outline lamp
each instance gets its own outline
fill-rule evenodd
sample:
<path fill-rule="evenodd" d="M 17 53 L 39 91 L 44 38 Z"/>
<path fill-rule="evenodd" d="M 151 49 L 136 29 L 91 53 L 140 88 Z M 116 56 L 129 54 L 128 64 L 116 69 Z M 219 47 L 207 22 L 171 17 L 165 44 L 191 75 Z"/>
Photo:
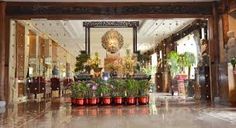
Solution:
<path fill-rule="evenodd" d="M 119 51 L 122 48 L 123 44 L 123 36 L 117 31 L 113 29 L 112 29 L 108 31 L 103 35 L 102 40 L 102 44 L 103 48 L 107 50 L 107 51 L 111 53 L 115 53 Z"/>

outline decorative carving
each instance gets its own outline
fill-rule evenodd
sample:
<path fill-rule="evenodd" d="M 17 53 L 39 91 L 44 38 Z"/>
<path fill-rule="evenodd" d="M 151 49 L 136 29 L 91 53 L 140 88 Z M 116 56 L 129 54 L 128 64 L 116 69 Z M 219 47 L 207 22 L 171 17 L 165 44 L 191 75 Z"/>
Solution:
<path fill-rule="evenodd" d="M 83 26 L 86 27 L 100 28 L 103 27 L 126 27 L 124 28 L 131 27 L 138 27 L 139 25 L 139 21 L 100 21 L 96 22 L 83 22 Z"/>
<path fill-rule="evenodd" d="M 173 14 L 171 15 L 178 14 L 190 14 L 211 15 L 212 13 L 212 4 L 210 3 L 195 3 L 197 4 L 189 3 L 182 4 L 164 3 L 166 4 L 160 3 L 144 3 L 140 4 L 130 3 L 124 3 L 126 4 L 120 3 L 119 5 L 121 6 L 113 6 L 117 4 L 107 3 L 108 4 L 101 3 L 97 3 L 95 4 L 100 6 L 91 6 L 91 3 L 76 3 L 72 4 L 64 3 L 33 3 L 35 2 L 29 3 L 18 3 L 16 2 L 12 3 L 8 2 L 7 5 L 7 15 L 63 15 L 61 14 L 70 15 L 86 14 L 101 15 L 125 15 L 146 14 Z M 17 6 L 20 5 L 22 6 Z"/>
<path fill-rule="evenodd" d="M 122 47 L 124 43 L 123 42 L 123 36 L 117 31 L 113 29 L 112 29 L 108 31 L 103 35 L 102 40 L 102 44 L 103 48 L 107 50 L 107 51 L 111 53 L 115 53 L 119 51 Z"/>

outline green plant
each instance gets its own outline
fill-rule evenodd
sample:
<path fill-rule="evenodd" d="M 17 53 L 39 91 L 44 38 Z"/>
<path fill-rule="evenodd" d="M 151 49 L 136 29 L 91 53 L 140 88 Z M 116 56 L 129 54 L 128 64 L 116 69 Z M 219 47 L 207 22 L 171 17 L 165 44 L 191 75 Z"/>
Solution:
<path fill-rule="evenodd" d="M 101 62 L 101 60 L 99 56 L 98 51 L 97 53 L 96 51 L 94 56 L 89 58 L 87 62 L 87 65 L 91 67 L 92 69 L 96 69 L 100 67 L 99 66 Z"/>
<path fill-rule="evenodd" d="M 89 56 L 85 51 L 81 51 L 80 56 L 79 54 L 76 58 L 76 62 L 75 67 L 76 67 L 74 71 L 77 72 L 83 71 L 85 69 L 89 67 L 86 67 L 85 63 L 86 63 L 89 58 Z"/>
<path fill-rule="evenodd" d="M 154 73 L 156 69 L 156 66 L 149 66 L 141 68 L 141 72 L 147 75 L 148 76 L 152 75 L 152 73 Z"/>
<path fill-rule="evenodd" d="M 177 52 L 175 51 L 171 51 L 171 52 L 167 54 L 167 62 L 170 68 L 169 67 L 171 74 L 171 76 L 174 78 L 177 73 L 179 73 L 180 69 L 178 61 L 179 60 L 179 56 Z"/>
<path fill-rule="evenodd" d="M 112 84 L 114 89 L 112 90 L 113 92 L 113 94 L 112 92 L 113 96 L 122 96 L 120 97 L 124 96 L 125 86 L 124 80 L 115 80 L 111 81 L 111 86 Z"/>
<path fill-rule="evenodd" d="M 126 88 L 127 96 L 130 97 L 134 97 L 138 95 L 138 84 L 136 80 L 132 79 L 128 79 L 126 82 Z"/>
<path fill-rule="evenodd" d="M 104 84 L 103 84 L 99 86 L 97 90 L 97 93 L 104 97 L 108 97 L 111 96 L 111 89 L 108 85 Z"/>
<path fill-rule="evenodd" d="M 73 83 L 72 84 L 71 88 L 72 96 L 70 97 L 75 98 L 84 98 L 86 95 L 89 89 L 86 84 L 87 83 L 81 82 L 82 83 L 75 82 Z"/>
<path fill-rule="evenodd" d="M 232 64 L 234 70 L 236 63 L 236 58 L 234 57 L 232 57 L 230 61 L 231 65 Z"/>
<path fill-rule="evenodd" d="M 141 80 L 137 81 L 138 83 L 138 91 L 139 89 L 138 93 L 139 91 L 139 96 L 147 96 L 148 94 L 150 85 L 148 81 L 146 80 Z"/>
<path fill-rule="evenodd" d="M 186 52 L 182 54 L 179 54 L 175 51 L 171 51 L 167 56 L 167 63 L 168 63 L 170 67 L 170 71 L 172 76 L 173 77 L 181 71 L 184 71 L 184 68 L 187 67 L 188 67 L 189 71 L 188 69 L 188 76 L 190 75 L 190 71 L 191 67 L 195 62 L 196 60 L 194 54 L 189 52 Z"/>

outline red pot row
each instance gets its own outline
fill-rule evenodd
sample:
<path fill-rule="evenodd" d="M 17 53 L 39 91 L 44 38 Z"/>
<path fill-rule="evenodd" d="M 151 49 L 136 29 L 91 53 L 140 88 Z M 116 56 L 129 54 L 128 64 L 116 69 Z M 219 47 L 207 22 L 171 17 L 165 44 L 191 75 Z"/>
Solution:
<path fill-rule="evenodd" d="M 72 105 L 76 105 L 80 106 L 87 105 L 113 105 L 111 104 L 118 105 L 126 104 L 129 105 L 135 105 L 137 104 L 144 105 L 149 103 L 149 97 L 147 96 L 143 96 L 141 97 L 129 97 L 125 98 L 121 97 L 117 97 L 111 98 L 111 97 L 95 98 L 97 97 L 91 98 L 71 98 L 71 101 Z"/>

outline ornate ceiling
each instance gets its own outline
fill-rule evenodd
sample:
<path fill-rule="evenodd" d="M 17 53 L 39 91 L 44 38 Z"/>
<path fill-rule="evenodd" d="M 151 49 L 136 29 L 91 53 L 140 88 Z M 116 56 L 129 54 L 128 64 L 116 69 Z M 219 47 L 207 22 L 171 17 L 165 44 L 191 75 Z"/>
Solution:
<path fill-rule="evenodd" d="M 83 26 L 83 22 L 88 21 L 93 21 L 91 20 L 57 20 L 37 19 L 34 19 L 30 20 L 25 20 L 24 22 L 32 27 L 39 32 L 40 32 L 48 36 L 57 42 L 63 47 L 67 49 L 69 51 L 75 56 L 79 54 L 80 50 L 84 50 L 85 34 L 85 29 Z M 157 45 L 159 42 L 168 37 L 172 34 L 191 23 L 194 19 L 192 18 L 176 18 L 172 19 L 148 19 L 132 20 L 135 21 L 139 21 L 138 33 L 137 37 L 139 38 L 137 40 L 138 44 L 138 50 L 144 51 L 148 50 Z M 99 35 L 100 33 L 104 33 L 111 28 L 104 29 L 100 29 L 99 28 L 97 32 L 95 27 L 92 35 Z M 133 32 L 127 29 L 123 29 L 119 28 L 119 32 L 120 32 L 127 35 L 128 34 Z M 91 46 L 91 50 L 96 49 L 99 44 Z M 128 41 L 129 48 L 130 47 L 132 47 L 132 41 Z M 117 21 L 133 21 L 131 20 L 114 20 Z M 125 39 L 123 40 L 127 43 Z M 96 21 L 100 21 L 102 20 L 98 20 Z"/>

